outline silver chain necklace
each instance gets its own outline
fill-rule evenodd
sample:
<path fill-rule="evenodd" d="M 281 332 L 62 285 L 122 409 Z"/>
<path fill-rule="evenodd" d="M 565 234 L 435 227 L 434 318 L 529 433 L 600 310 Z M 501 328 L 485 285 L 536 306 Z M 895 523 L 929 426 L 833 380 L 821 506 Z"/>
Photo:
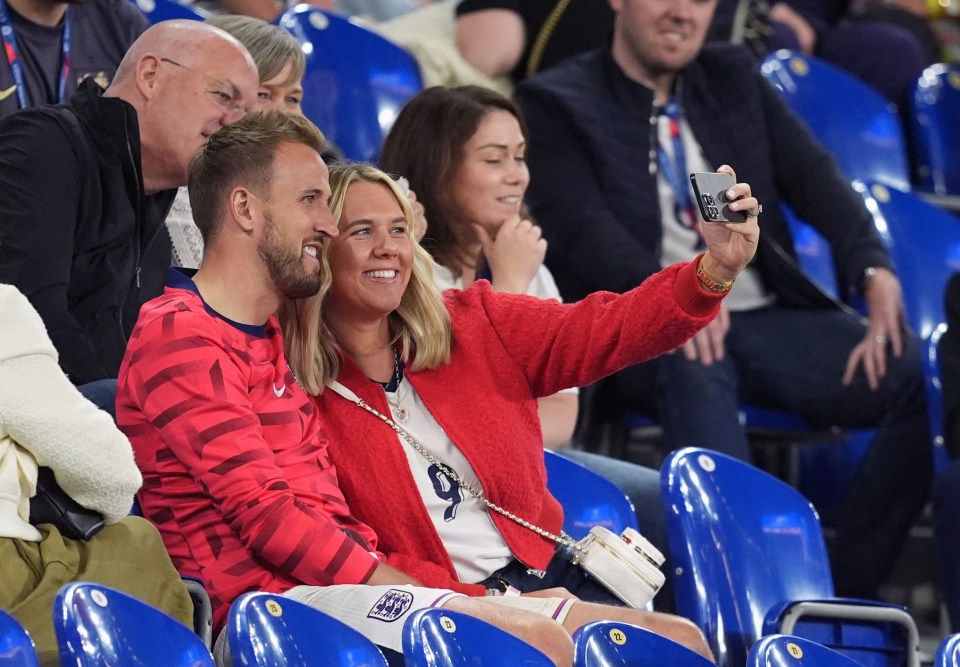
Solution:
<path fill-rule="evenodd" d="M 340 396 L 349 400 L 378 418 L 393 429 L 402 439 L 408 443 L 429 462 L 437 467 L 447 476 L 492 510 L 554 542 L 571 548 L 579 552 L 583 551 L 575 541 L 567 535 L 562 533 L 558 535 L 533 524 L 492 502 L 487 499 L 481 491 L 475 489 L 461 478 L 450 468 L 439 461 L 402 428 L 391 419 L 369 405 L 348 388 L 338 382 L 334 381 L 327 385 Z"/>

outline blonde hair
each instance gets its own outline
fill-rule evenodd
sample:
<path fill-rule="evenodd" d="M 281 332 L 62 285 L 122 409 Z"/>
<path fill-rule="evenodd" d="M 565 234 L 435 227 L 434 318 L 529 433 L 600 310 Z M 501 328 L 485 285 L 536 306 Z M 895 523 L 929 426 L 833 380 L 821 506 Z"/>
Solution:
<path fill-rule="evenodd" d="M 450 318 L 439 289 L 435 286 L 433 275 L 436 263 L 415 239 L 413 213 L 410 204 L 394 180 L 381 170 L 366 164 L 337 164 L 330 168 L 330 209 L 339 227 L 349 185 L 360 181 L 383 184 L 390 189 L 401 208 L 408 225 L 408 237 L 413 249 L 413 264 L 411 276 L 397 309 L 389 315 L 392 343 L 399 343 L 401 357 L 412 371 L 435 368 L 450 361 L 452 334 Z M 306 391 L 313 395 L 319 395 L 328 382 L 336 378 L 339 373 L 341 356 L 344 352 L 331 323 L 325 316 L 323 307 L 333 278 L 329 264 L 330 240 L 324 246 L 321 271 L 325 282 L 318 295 L 296 300 L 284 300 L 279 313 L 289 363 Z"/>
<path fill-rule="evenodd" d="M 288 63 L 294 64 L 290 78 L 281 85 L 290 85 L 302 81 L 305 74 L 306 64 L 305 56 L 299 44 L 292 34 L 280 27 L 250 16 L 230 14 L 212 16 L 205 22 L 228 33 L 240 42 L 250 54 L 258 70 L 258 76 L 261 83 L 278 75 Z"/>

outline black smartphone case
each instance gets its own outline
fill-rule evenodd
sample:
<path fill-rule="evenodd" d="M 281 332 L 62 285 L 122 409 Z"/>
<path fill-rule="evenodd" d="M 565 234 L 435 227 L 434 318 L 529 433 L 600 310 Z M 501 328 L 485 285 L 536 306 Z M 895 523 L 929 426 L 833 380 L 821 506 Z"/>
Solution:
<path fill-rule="evenodd" d="M 692 173 L 690 177 L 703 221 L 716 223 L 727 222 L 741 223 L 746 221 L 746 216 L 743 212 L 730 211 L 726 193 L 735 183 L 734 179 L 727 174 L 715 173 Z"/>

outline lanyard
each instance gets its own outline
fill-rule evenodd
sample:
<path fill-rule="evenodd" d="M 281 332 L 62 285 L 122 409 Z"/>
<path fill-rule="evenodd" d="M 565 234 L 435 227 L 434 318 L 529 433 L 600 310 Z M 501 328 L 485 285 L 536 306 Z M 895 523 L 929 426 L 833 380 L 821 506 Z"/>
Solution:
<path fill-rule="evenodd" d="M 0 32 L 6 57 L 10 67 L 16 87 L 19 105 L 21 109 L 30 106 L 24 75 L 23 68 L 18 56 L 17 42 L 7 5 L 5 0 L 0 0 Z M 61 68 L 58 89 L 58 102 L 64 102 L 67 95 L 67 85 L 70 75 L 70 60 L 71 34 L 70 11 L 68 6 L 64 17 L 61 56 Z"/>
<path fill-rule="evenodd" d="M 657 133 L 658 141 L 657 159 L 660 170 L 674 194 L 676 219 L 682 226 L 700 233 L 697 223 L 698 219 L 696 208 L 690 186 L 686 178 L 687 172 L 684 147 L 680 127 L 680 109 L 676 99 L 672 98 L 661 111 L 661 115 L 666 115 L 668 120 L 672 157 L 666 151 L 660 141 L 660 132 Z"/>

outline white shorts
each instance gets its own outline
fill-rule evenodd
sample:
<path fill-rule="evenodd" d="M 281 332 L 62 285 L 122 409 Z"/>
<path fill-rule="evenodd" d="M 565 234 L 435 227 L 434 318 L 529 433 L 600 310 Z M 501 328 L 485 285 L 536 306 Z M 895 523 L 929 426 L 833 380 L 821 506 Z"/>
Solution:
<path fill-rule="evenodd" d="M 405 620 L 414 612 L 420 609 L 443 606 L 454 597 L 466 597 L 459 593 L 444 589 L 434 589 L 410 585 L 339 585 L 322 587 L 301 585 L 286 591 L 283 596 L 308 605 L 337 619 L 356 630 L 376 644 L 402 653 L 402 631 Z M 509 596 L 490 596 L 471 599 L 481 602 L 499 605 L 548 617 L 562 623 L 575 599 L 564 598 L 544 598 Z M 214 652 L 217 665 L 230 665 L 227 636 L 225 631 L 220 633 Z"/>
<path fill-rule="evenodd" d="M 402 652 L 402 631 L 405 620 L 414 612 L 424 608 L 441 607 L 452 598 L 463 594 L 444 589 L 434 589 L 411 585 L 338 585 L 322 587 L 301 585 L 287 591 L 282 596 L 301 602 L 321 611 L 345 623 L 378 645 Z"/>

